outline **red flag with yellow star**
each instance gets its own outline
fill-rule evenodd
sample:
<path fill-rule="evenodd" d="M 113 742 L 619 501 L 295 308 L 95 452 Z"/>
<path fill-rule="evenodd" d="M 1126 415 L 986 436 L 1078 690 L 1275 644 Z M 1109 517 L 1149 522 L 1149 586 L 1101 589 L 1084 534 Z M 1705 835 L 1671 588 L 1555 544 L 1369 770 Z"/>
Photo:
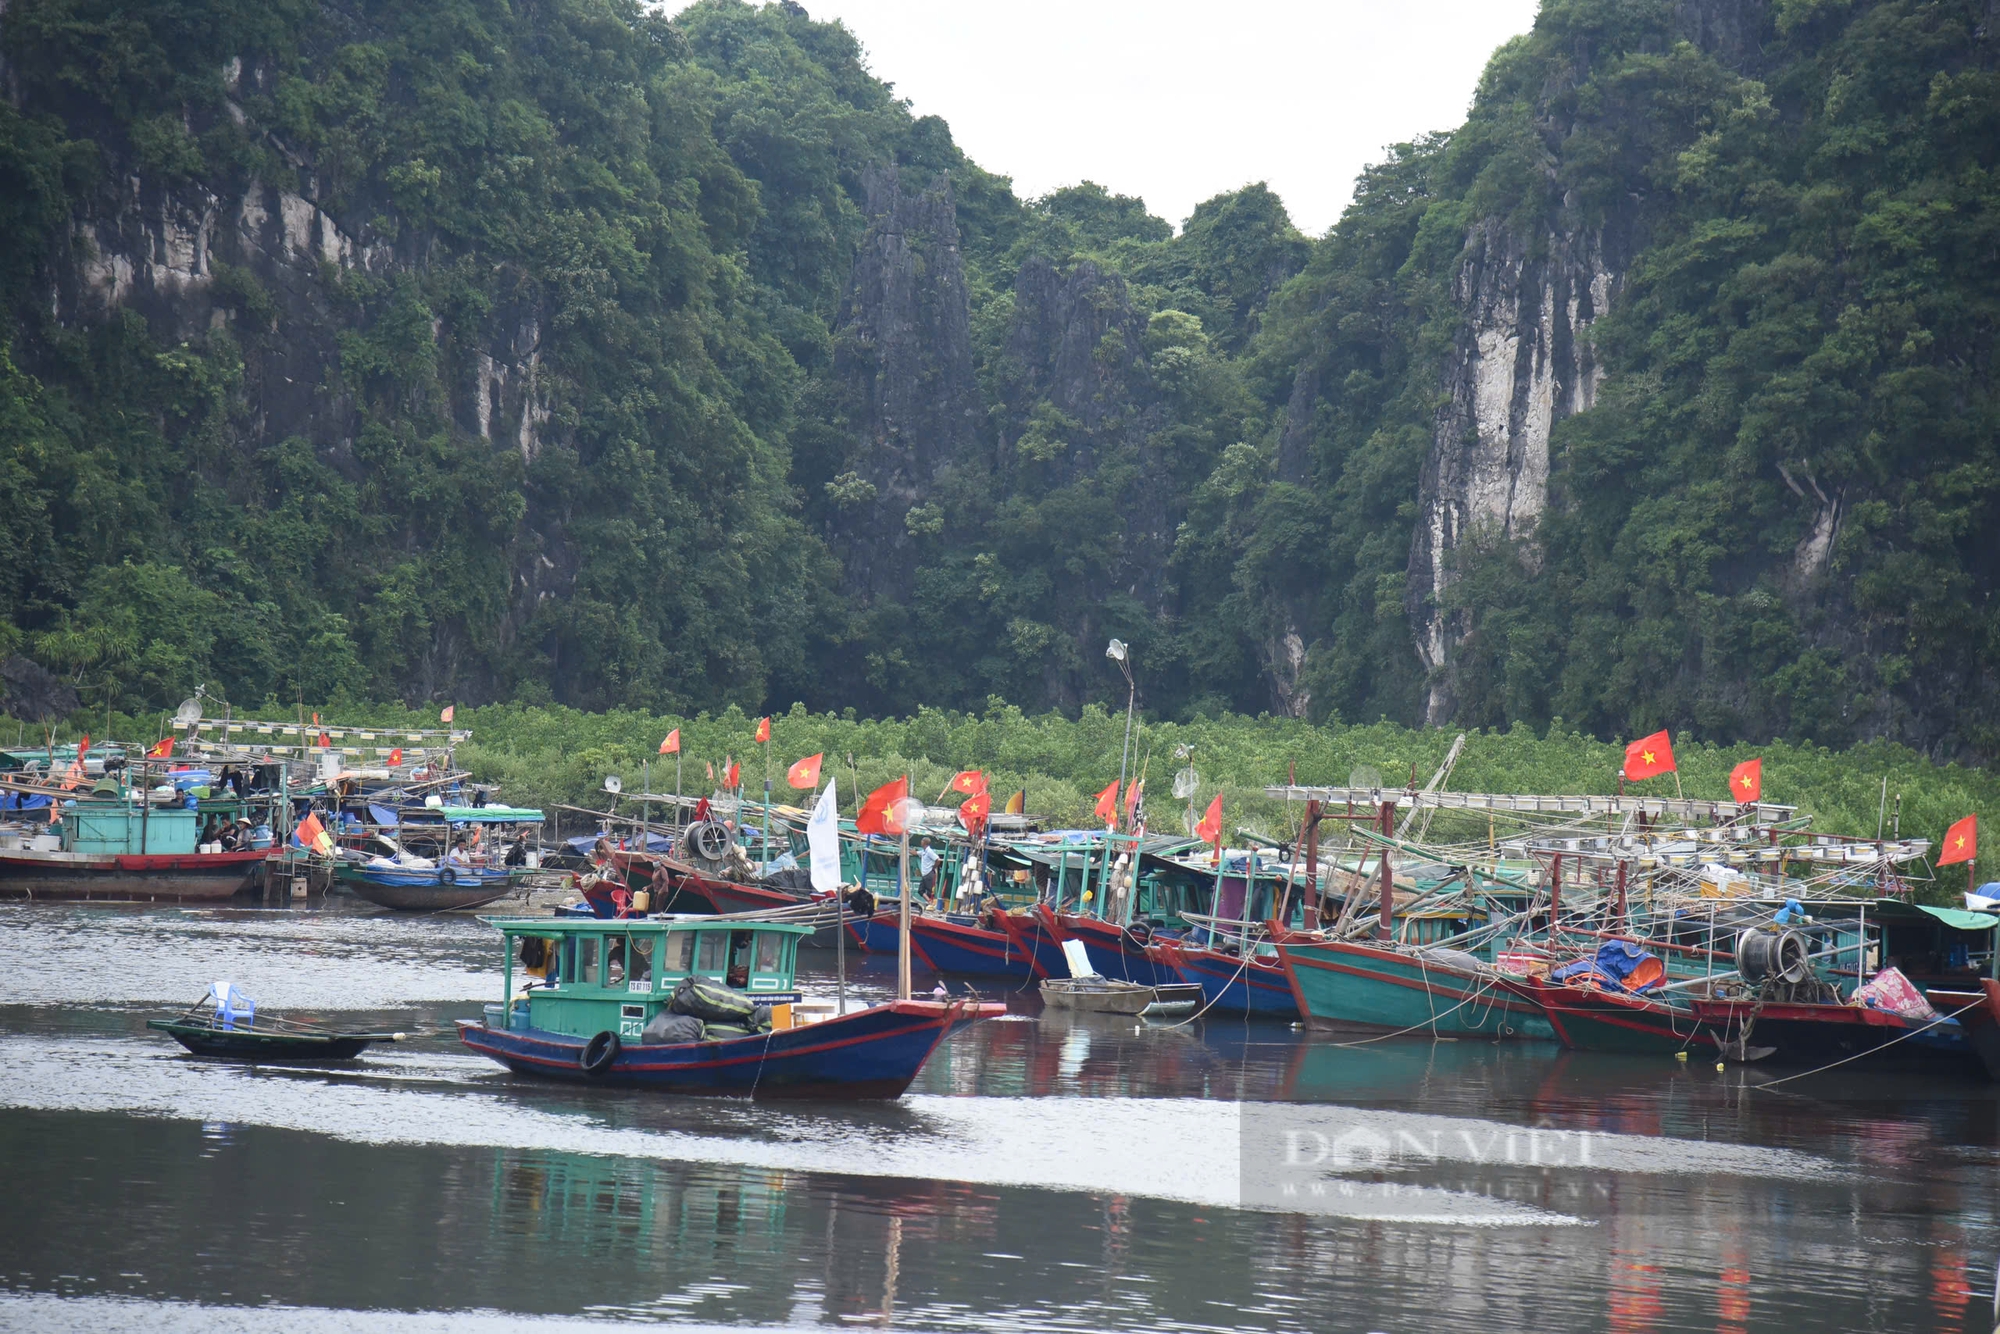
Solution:
<path fill-rule="evenodd" d="M 1638 781 L 1677 769 L 1671 748 L 1669 732 L 1664 729 L 1627 745 L 1624 775 L 1628 781 Z"/>
<path fill-rule="evenodd" d="M 1739 763 L 1732 771 L 1729 782 L 1731 800 L 1743 804 L 1755 803 L 1761 801 L 1761 757 Z"/>
<path fill-rule="evenodd" d="M 1941 866 L 1973 860 L 1977 854 L 1977 815 L 1973 814 L 1963 818 L 1950 826 L 1945 835 L 1936 865 Z"/>

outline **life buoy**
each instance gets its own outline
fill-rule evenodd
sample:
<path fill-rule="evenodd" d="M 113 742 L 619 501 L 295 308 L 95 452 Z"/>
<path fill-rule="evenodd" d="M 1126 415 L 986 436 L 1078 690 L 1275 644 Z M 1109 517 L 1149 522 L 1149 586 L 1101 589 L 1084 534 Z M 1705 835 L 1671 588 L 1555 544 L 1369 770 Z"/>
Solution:
<path fill-rule="evenodd" d="M 596 1078 L 606 1074 L 619 1055 L 622 1045 L 617 1033 L 608 1030 L 600 1032 L 588 1041 L 580 1057 L 580 1066 L 586 1076 Z"/>

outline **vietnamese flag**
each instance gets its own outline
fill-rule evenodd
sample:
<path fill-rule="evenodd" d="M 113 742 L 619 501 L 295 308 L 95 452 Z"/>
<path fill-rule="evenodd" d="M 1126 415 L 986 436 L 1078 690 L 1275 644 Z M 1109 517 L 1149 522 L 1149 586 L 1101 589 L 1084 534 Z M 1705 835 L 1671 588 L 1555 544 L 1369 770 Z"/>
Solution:
<path fill-rule="evenodd" d="M 725 789 L 732 789 L 738 786 L 740 778 L 740 765 L 732 760 L 725 771 L 723 785 Z"/>
<path fill-rule="evenodd" d="M 443 723 L 448 724 L 453 721 L 455 714 L 455 705 L 448 705 L 441 711 L 440 720 Z"/>
<path fill-rule="evenodd" d="M 676 727 L 663 740 L 659 748 L 659 754 L 674 754 L 679 753 L 681 745 L 680 732 Z"/>
<path fill-rule="evenodd" d="M 892 835 L 906 832 L 902 819 L 902 806 L 908 797 L 908 781 L 905 777 L 878 788 L 869 795 L 856 817 L 856 829 L 858 833 Z"/>
<path fill-rule="evenodd" d="M 167 737 L 156 743 L 147 753 L 148 758 L 166 758 L 171 757 L 174 744 L 174 737 Z"/>
<path fill-rule="evenodd" d="M 796 789 L 813 789 L 818 787 L 823 752 L 802 759 L 791 765 L 787 772 L 787 779 L 790 785 Z"/>
<path fill-rule="evenodd" d="M 330 748 L 330 738 L 323 730 L 319 735 L 316 743 L 319 748 Z"/>
<path fill-rule="evenodd" d="M 959 820 L 970 834 L 976 835 L 986 822 L 991 810 L 991 797 L 989 791 L 981 790 L 959 806 Z"/>
<path fill-rule="evenodd" d="M 1108 823 L 1115 821 L 1117 812 L 1117 801 L 1120 782 L 1115 780 L 1098 794 L 1095 809 L 1096 816 Z"/>
<path fill-rule="evenodd" d="M 399 747 L 391 750 L 387 758 L 388 766 L 392 768 L 401 766 L 403 759 L 403 750 Z"/>
<path fill-rule="evenodd" d="M 986 792 L 989 786 L 982 770 L 959 771 L 948 785 L 949 789 L 973 796 Z"/>
<path fill-rule="evenodd" d="M 1739 764 L 1732 770 L 1729 782 L 1731 799 L 1744 805 L 1761 801 L 1761 758 L 1755 758 Z"/>
<path fill-rule="evenodd" d="M 1128 826 L 1136 827 L 1137 821 L 1137 810 L 1143 789 L 1143 778 L 1135 781 L 1128 787 L 1125 799 L 1125 813 Z"/>
<path fill-rule="evenodd" d="M 1196 827 L 1195 834 L 1203 842 L 1220 846 L 1222 834 L 1223 810 L 1223 796 L 1219 792 L 1211 803 L 1205 815 Z"/>
<path fill-rule="evenodd" d="M 1941 867 L 1947 865 L 1970 861 L 1977 856 L 1977 817 L 1975 813 L 1963 818 L 1950 826 L 1945 835 L 1942 850 L 1936 864 Z"/>
<path fill-rule="evenodd" d="M 1663 730 L 1630 743 L 1626 749 L 1624 777 L 1629 781 L 1640 781 L 1666 772 L 1675 771 L 1677 767 L 1672 753 L 1669 732 Z"/>
<path fill-rule="evenodd" d="M 771 735 L 771 718 L 767 716 L 761 719 L 754 739 L 760 743 L 769 742 Z"/>

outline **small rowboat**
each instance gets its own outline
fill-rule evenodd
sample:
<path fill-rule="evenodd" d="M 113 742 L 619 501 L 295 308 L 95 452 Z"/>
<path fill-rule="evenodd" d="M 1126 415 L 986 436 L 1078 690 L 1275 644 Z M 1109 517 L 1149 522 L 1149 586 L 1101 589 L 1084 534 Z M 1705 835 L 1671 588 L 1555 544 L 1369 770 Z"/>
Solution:
<path fill-rule="evenodd" d="M 1074 938 L 1063 941 L 1062 948 L 1073 976 L 1066 978 L 1046 978 L 1038 985 L 1044 1004 L 1052 1008 L 1156 1018 L 1170 1018 L 1193 1014 L 1202 1004 L 1205 996 L 1199 983 L 1141 983 L 1104 977 L 1094 972 L 1084 943 Z"/>
<path fill-rule="evenodd" d="M 404 1041 L 406 1033 L 339 1030 L 316 1024 L 268 1015 L 258 1019 L 253 1002 L 226 982 L 217 982 L 209 994 L 174 1019 L 148 1019 L 147 1028 L 169 1034 L 193 1055 L 268 1063 L 308 1063 L 353 1059 L 373 1043 Z"/>
<path fill-rule="evenodd" d="M 1174 983 L 1148 985 L 1098 977 L 1042 980 L 1039 987 L 1044 1004 L 1052 1008 L 1156 1018 L 1171 1018 L 1191 1014 L 1201 1005 L 1204 995 L 1200 984 Z"/>

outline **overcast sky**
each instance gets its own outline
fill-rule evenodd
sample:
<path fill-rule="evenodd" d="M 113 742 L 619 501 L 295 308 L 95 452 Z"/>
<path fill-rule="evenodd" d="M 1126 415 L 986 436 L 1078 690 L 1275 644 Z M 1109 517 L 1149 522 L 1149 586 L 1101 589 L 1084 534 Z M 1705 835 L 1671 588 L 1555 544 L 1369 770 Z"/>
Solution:
<path fill-rule="evenodd" d="M 941 115 L 973 161 L 1013 179 L 1017 193 L 1030 198 L 1083 179 L 1144 198 L 1151 211 L 1178 225 L 1200 200 L 1263 179 L 1282 196 L 1296 224 L 1311 234 L 1323 233 L 1349 201 L 1355 176 L 1391 143 L 1460 124 L 1483 66 L 1496 47 L 1531 26 L 1537 0 L 1237 0 L 1229 5 L 1182 0 L 801 0 L 814 19 L 843 21 L 864 46 L 870 68 L 923 114 Z"/>

